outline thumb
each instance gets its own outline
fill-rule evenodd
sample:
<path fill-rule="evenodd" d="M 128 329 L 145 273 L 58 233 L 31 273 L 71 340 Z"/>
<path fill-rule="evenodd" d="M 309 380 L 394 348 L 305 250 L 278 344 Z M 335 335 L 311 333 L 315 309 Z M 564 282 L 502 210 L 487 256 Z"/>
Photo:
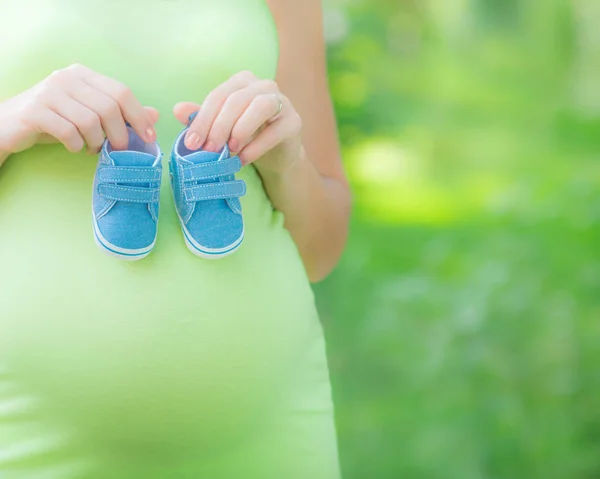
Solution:
<path fill-rule="evenodd" d="M 173 109 L 174 114 L 178 121 L 184 125 L 188 126 L 190 115 L 200 110 L 200 105 L 192 102 L 182 102 L 175 105 Z"/>

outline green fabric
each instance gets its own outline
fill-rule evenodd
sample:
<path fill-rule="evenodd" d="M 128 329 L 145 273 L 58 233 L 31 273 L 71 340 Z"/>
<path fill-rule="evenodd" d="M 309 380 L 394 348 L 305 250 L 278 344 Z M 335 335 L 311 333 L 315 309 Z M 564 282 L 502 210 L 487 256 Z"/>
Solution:
<path fill-rule="evenodd" d="M 296 247 L 283 225 L 283 215 L 273 210 L 255 169 L 245 167 L 239 176 L 249 184 L 243 203 L 247 238 L 236 255 L 213 262 L 196 258 L 186 249 L 173 206 L 167 172 L 164 177 L 157 249 L 146 259 L 133 265 L 104 256 L 94 244 L 91 217 L 91 184 L 97 158 L 68 152 L 61 145 L 39 146 L 10 158 L 0 170 L 0 475 L 1 479 L 260 478 L 334 479 L 339 476 L 332 407 L 323 336 L 311 290 Z M 18 1 L 0 0 L 2 23 L 0 59 L 0 99 L 8 98 L 34 84 L 56 69 L 78 62 L 128 84 L 143 103 L 157 107 L 162 115 L 157 128 L 160 146 L 168 154 L 180 126 L 170 113 L 176 101 L 201 101 L 204 95 L 235 72 L 248 68 L 263 77 L 274 77 L 277 55 L 276 33 L 268 10 L 261 0 L 188 0 L 133 2 L 88 0 Z"/>

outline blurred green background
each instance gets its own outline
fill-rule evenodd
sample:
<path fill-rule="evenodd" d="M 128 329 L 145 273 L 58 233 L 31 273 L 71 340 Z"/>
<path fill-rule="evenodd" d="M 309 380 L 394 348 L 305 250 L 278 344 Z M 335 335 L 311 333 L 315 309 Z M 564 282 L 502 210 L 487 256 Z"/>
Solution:
<path fill-rule="evenodd" d="M 345 478 L 576 479 L 600 478 L 600 167 L 600 1 L 589 0 L 325 0 L 331 86 L 339 119 L 345 160 L 354 189 L 355 207 L 351 238 L 344 259 L 332 277 L 315 288 L 327 336 Z"/>

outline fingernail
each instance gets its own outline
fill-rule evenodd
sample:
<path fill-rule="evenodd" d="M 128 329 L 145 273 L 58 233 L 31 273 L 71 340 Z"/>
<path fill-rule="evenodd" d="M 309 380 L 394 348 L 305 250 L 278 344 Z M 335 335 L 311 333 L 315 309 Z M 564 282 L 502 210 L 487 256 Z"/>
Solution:
<path fill-rule="evenodd" d="M 153 128 L 147 128 L 145 132 L 146 138 L 149 141 L 147 142 L 152 142 L 156 141 L 156 134 Z"/>
<path fill-rule="evenodd" d="M 200 139 L 198 134 L 194 132 L 193 132 L 187 136 L 185 142 L 186 147 L 191 150 L 195 150 L 199 148 L 200 144 Z"/>
<path fill-rule="evenodd" d="M 205 151 L 214 152 L 216 152 L 216 146 L 213 142 L 209 141 L 206 145 L 205 147 Z"/>
<path fill-rule="evenodd" d="M 230 139 L 229 143 L 229 147 L 230 151 L 234 152 L 238 152 L 239 144 L 239 142 L 235 139 Z"/>

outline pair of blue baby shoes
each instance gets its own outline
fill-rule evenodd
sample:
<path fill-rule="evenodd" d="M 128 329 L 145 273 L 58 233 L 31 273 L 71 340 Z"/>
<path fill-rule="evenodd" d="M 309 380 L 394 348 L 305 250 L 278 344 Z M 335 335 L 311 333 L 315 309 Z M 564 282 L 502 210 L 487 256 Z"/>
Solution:
<path fill-rule="evenodd" d="M 130 261 L 142 259 L 149 255 L 156 244 L 162 171 L 162 153 L 157 143 L 146 144 L 128 124 L 129 144 L 127 151 L 114 151 L 107 139 L 102 147 L 94 180 L 92 200 L 94 234 L 97 245 L 111 256 Z M 245 181 L 235 179 L 235 174 L 242 168 L 240 158 L 231 155 L 227 146 L 219 153 L 189 150 L 184 143 L 187 128 L 180 133 L 173 146 L 169 165 L 172 191 L 185 242 L 190 251 L 200 257 L 214 259 L 228 255 L 239 249 L 244 237 L 244 226 L 240 197 L 246 195 Z"/>

